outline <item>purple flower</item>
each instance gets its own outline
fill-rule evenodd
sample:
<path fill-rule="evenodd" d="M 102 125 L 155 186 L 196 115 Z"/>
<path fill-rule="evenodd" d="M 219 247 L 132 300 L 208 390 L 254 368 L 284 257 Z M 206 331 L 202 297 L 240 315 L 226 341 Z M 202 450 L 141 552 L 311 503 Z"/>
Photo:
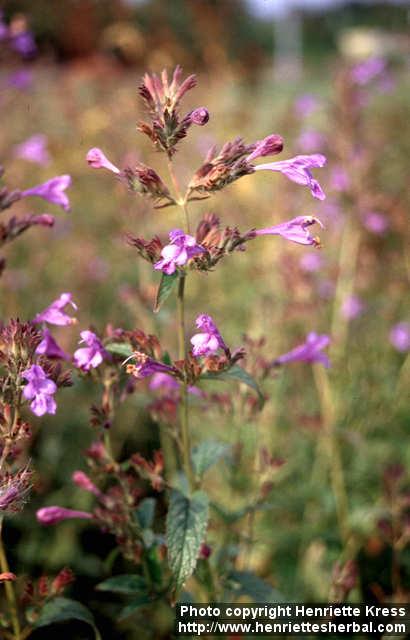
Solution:
<path fill-rule="evenodd" d="M 168 275 L 172 275 L 176 270 L 177 266 L 184 266 L 191 258 L 204 252 L 204 248 L 196 243 L 196 239 L 192 236 L 186 235 L 181 229 L 177 229 L 170 232 L 169 236 L 171 243 L 163 247 L 161 253 L 162 259 L 154 264 L 154 269 L 161 270 Z"/>
<path fill-rule="evenodd" d="M 325 136 L 320 132 L 313 130 L 304 130 L 300 135 L 298 139 L 297 143 L 303 152 L 308 153 L 312 152 L 316 148 L 324 146 L 326 142 Z"/>
<path fill-rule="evenodd" d="M 77 311 L 77 305 L 72 300 L 72 293 L 63 293 L 44 310 L 35 316 L 33 322 L 37 323 L 44 322 L 60 326 L 65 326 L 77 323 L 76 318 L 71 317 L 62 310 L 69 304 Z"/>
<path fill-rule="evenodd" d="M 167 373 L 158 372 L 153 375 L 149 385 L 150 390 L 162 390 L 171 394 L 175 392 L 179 393 L 180 385 L 175 378 Z M 203 392 L 195 386 L 188 386 L 188 392 L 194 395 L 198 396 L 202 396 Z"/>
<path fill-rule="evenodd" d="M 383 214 L 376 212 L 368 212 L 363 219 L 363 223 L 366 228 L 373 233 L 382 235 L 389 227 L 389 223 L 387 219 Z"/>
<path fill-rule="evenodd" d="M 91 331 L 85 330 L 80 333 L 82 340 L 80 340 L 79 344 L 84 343 L 88 346 L 76 350 L 74 353 L 74 362 L 76 366 L 84 371 L 88 371 L 92 368 L 97 368 L 108 355 L 99 338 Z"/>
<path fill-rule="evenodd" d="M 326 197 L 317 180 L 314 179 L 309 169 L 313 167 L 323 167 L 326 162 L 326 157 L 321 154 L 315 154 L 311 155 L 300 155 L 290 159 L 281 161 L 258 165 L 254 167 L 255 171 L 262 170 L 267 170 L 280 172 L 293 182 L 309 187 L 312 194 L 317 199 L 322 200 Z"/>
<path fill-rule="evenodd" d="M 10 42 L 12 48 L 24 58 L 29 58 L 33 56 L 37 53 L 37 47 L 33 36 L 31 32 L 27 31 L 22 31 L 12 35 Z"/>
<path fill-rule="evenodd" d="M 101 149 L 97 148 L 93 148 L 88 151 L 86 158 L 89 165 L 93 168 L 104 168 L 116 174 L 120 174 L 120 169 L 110 162 Z"/>
<path fill-rule="evenodd" d="M 135 359 L 136 364 L 127 365 L 127 372 L 139 379 L 152 376 L 157 373 L 164 373 L 172 375 L 175 371 L 173 367 L 160 362 L 141 352 L 134 352 L 134 354 L 128 358 L 124 363 L 131 359 Z"/>
<path fill-rule="evenodd" d="M 365 311 L 365 306 L 363 302 L 357 295 L 352 295 L 345 298 L 342 304 L 341 308 L 341 312 L 344 318 L 350 320 L 355 318 L 361 315 Z"/>
<path fill-rule="evenodd" d="M 217 352 L 220 347 L 227 353 L 228 349 L 221 335 L 212 318 L 206 314 L 202 314 L 197 317 L 196 322 L 197 328 L 202 330 L 202 332 L 194 335 L 190 341 L 193 346 L 192 352 L 194 356 L 208 356 Z"/>
<path fill-rule="evenodd" d="M 316 236 L 312 236 L 308 230 L 308 227 L 316 223 L 320 225 L 323 229 L 323 225 L 318 218 L 311 216 L 298 216 L 298 217 L 283 223 L 270 227 L 257 230 L 253 232 L 256 236 L 267 235 L 280 235 L 286 239 L 300 244 L 320 246 L 320 239 Z"/>
<path fill-rule="evenodd" d="M 47 137 L 42 134 L 37 134 L 32 136 L 20 144 L 14 147 L 14 155 L 19 158 L 42 165 L 47 165 L 50 161 L 50 157 L 46 147 L 47 143 Z"/>
<path fill-rule="evenodd" d="M 91 519 L 92 515 L 91 513 L 69 509 L 63 507 L 57 506 L 52 506 L 39 509 L 36 513 L 37 520 L 44 525 L 53 525 L 67 519 L 77 518 L 84 519 Z"/>
<path fill-rule="evenodd" d="M 400 322 L 393 326 L 390 332 L 390 341 L 397 351 L 404 352 L 410 350 L 410 322 Z"/>
<path fill-rule="evenodd" d="M 73 482 L 80 488 L 91 493 L 100 498 L 103 494 L 98 488 L 84 472 L 78 470 L 73 472 L 72 477 Z"/>
<path fill-rule="evenodd" d="M 8 76 L 7 81 L 8 85 L 14 88 L 19 90 L 23 90 L 27 89 L 32 85 L 33 79 L 33 75 L 31 71 L 23 68 L 12 73 Z"/>
<path fill-rule="evenodd" d="M 319 104 L 317 98 L 311 94 L 305 94 L 298 97 L 295 101 L 294 106 L 295 112 L 298 117 L 307 117 L 317 109 Z"/>
<path fill-rule="evenodd" d="M 43 329 L 43 339 L 37 347 L 35 353 L 40 355 L 44 355 L 52 359 L 60 359 L 69 360 L 70 356 L 62 350 L 54 339 L 47 327 Z"/>
<path fill-rule="evenodd" d="M 366 60 L 354 66 L 351 71 L 351 75 L 352 79 L 355 83 L 363 86 L 367 84 L 376 77 L 383 72 L 386 66 L 385 62 L 382 58 L 374 57 Z"/>
<path fill-rule="evenodd" d="M 60 175 L 62 176 L 57 176 L 41 184 L 22 192 L 22 197 L 35 196 L 40 197 L 49 202 L 62 207 L 66 211 L 70 211 L 70 205 L 68 197 L 65 193 L 65 190 L 71 185 L 71 176 L 67 175 Z"/>
<path fill-rule="evenodd" d="M 350 186 L 350 178 L 346 171 L 340 166 L 337 166 L 333 168 L 330 176 L 330 180 L 331 186 L 334 190 L 342 192 L 348 190 Z"/>
<path fill-rule="evenodd" d="M 313 363 L 318 362 L 322 363 L 325 367 L 329 367 L 330 363 L 327 355 L 321 352 L 330 342 L 329 336 L 325 335 L 319 335 L 314 332 L 310 332 L 307 336 L 305 343 L 301 344 L 285 354 L 276 359 L 273 364 L 277 365 L 295 361 L 301 361 Z"/>
<path fill-rule="evenodd" d="M 202 126 L 206 124 L 209 120 L 210 114 L 209 116 L 209 111 L 204 107 L 200 107 L 195 109 L 189 114 L 189 116 L 191 123 L 196 124 L 194 125 Z"/>
<path fill-rule="evenodd" d="M 56 403 L 52 395 L 58 390 L 56 384 L 50 379 L 46 375 L 41 366 L 37 365 L 33 365 L 20 375 L 28 381 L 23 391 L 23 395 L 27 400 L 31 400 L 30 407 L 34 414 L 40 417 L 46 413 L 55 414 L 56 410 Z"/>
<path fill-rule="evenodd" d="M 259 140 L 255 143 L 255 147 L 252 153 L 246 158 L 247 162 L 250 162 L 255 159 L 261 157 L 278 154 L 282 151 L 283 147 L 283 138 L 279 135 L 275 134 L 271 134 L 263 139 Z"/>
<path fill-rule="evenodd" d="M 309 252 L 303 253 L 299 261 L 299 264 L 303 271 L 310 273 L 316 272 L 321 268 L 323 264 L 323 260 L 322 256 L 320 252 L 314 251 L 316 252 Z"/>

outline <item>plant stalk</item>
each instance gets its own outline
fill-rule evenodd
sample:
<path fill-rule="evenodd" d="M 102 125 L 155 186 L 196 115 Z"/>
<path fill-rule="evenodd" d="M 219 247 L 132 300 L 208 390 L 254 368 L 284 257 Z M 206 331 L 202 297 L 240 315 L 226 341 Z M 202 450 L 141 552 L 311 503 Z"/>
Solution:
<path fill-rule="evenodd" d="M 14 637 L 14 640 L 21 640 L 21 629 L 18 615 L 17 602 L 14 587 L 11 581 L 5 581 L 4 585 L 8 607 L 11 619 Z M 2 573 L 7 573 L 10 571 L 4 546 L 2 534 L 3 517 L 0 520 L 0 567 Z"/>

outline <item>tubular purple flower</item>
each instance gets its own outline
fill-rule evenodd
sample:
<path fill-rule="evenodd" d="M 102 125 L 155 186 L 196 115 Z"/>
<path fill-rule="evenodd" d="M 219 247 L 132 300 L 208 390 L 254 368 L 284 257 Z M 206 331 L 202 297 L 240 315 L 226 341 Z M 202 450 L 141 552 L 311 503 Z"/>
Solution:
<path fill-rule="evenodd" d="M 70 203 L 68 197 L 65 193 L 65 191 L 71 184 L 71 176 L 64 174 L 66 175 L 57 176 L 41 184 L 22 192 L 22 197 L 36 196 L 61 207 L 68 212 L 70 209 Z"/>
<path fill-rule="evenodd" d="M 23 390 L 23 395 L 27 400 L 31 400 L 30 407 L 32 411 L 36 416 L 41 417 L 46 413 L 55 414 L 56 410 L 56 403 L 52 395 L 58 390 L 56 384 L 50 379 L 46 375 L 41 366 L 37 365 L 33 365 L 20 375 L 28 381 Z"/>
<path fill-rule="evenodd" d="M 283 148 L 283 138 L 279 135 L 275 134 L 271 134 L 263 139 L 259 140 L 255 143 L 255 148 L 251 154 L 245 159 L 249 162 L 258 158 L 277 154 L 281 152 Z"/>
<path fill-rule="evenodd" d="M 89 165 L 93 168 L 104 168 L 116 174 L 120 174 L 121 173 L 120 169 L 110 162 L 101 149 L 97 148 L 93 148 L 88 151 L 86 158 Z"/>
<path fill-rule="evenodd" d="M 176 229 L 168 233 L 171 243 L 163 247 L 161 254 L 162 258 L 154 264 L 154 269 L 163 271 L 166 275 L 172 275 L 178 266 L 183 266 L 193 257 L 205 252 L 204 248 L 196 243 L 196 240 L 193 236 L 187 235 L 180 229 Z"/>
<path fill-rule="evenodd" d="M 35 353 L 40 355 L 44 355 L 52 359 L 57 359 L 70 360 L 70 356 L 62 349 L 59 346 L 51 334 L 47 327 L 43 329 L 43 339 L 37 347 Z"/>
<path fill-rule="evenodd" d="M 44 310 L 35 316 L 33 322 L 37 323 L 44 322 L 55 325 L 61 326 L 65 326 L 77 323 L 76 318 L 71 317 L 63 311 L 64 307 L 71 305 L 75 311 L 77 310 L 77 306 L 72 300 L 72 293 L 62 293 L 59 298 L 54 301 Z"/>
<path fill-rule="evenodd" d="M 253 232 L 256 236 L 267 235 L 280 235 L 286 239 L 299 244 L 308 245 L 320 246 L 320 239 L 316 236 L 312 236 L 308 230 L 308 227 L 317 223 L 323 228 L 323 225 L 319 219 L 313 216 L 298 216 L 298 217 L 283 223 L 270 227 L 257 230 Z"/>
<path fill-rule="evenodd" d="M 93 494 L 97 497 L 101 498 L 103 494 L 83 471 L 78 470 L 73 472 L 72 477 L 73 482 L 80 488 Z"/>
<path fill-rule="evenodd" d="M 288 362 L 301 361 L 313 363 L 318 362 L 322 364 L 327 368 L 330 366 L 328 355 L 320 352 L 330 344 L 330 338 L 327 334 L 319 335 L 314 332 L 312 332 L 307 335 L 306 342 L 298 346 L 276 359 L 273 363 L 275 365 L 283 364 Z"/>
<path fill-rule="evenodd" d="M 212 355 L 217 352 L 219 348 L 222 348 L 227 354 L 229 351 L 222 337 L 211 316 L 204 314 L 197 316 L 196 323 L 197 328 L 202 329 L 201 333 L 195 334 L 190 341 L 193 346 L 192 352 L 194 356 L 207 356 Z"/>
<path fill-rule="evenodd" d="M 88 371 L 92 368 L 98 367 L 108 355 L 99 338 L 92 331 L 85 330 L 80 333 L 82 340 L 80 340 L 79 344 L 84 343 L 88 346 L 78 349 L 74 353 L 74 362 L 76 366 L 84 371 Z"/>
<path fill-rule="evenodd" d="M 204 107 L 195 108 L 189 115 L 190 122 L 196 125 L 201 126 L 205 125 L 209 120 L 210 115 L 208 110 Z"/>
<path fill-rule="evenodd" d="M 141 352 L 135 352 L 124 363 L 133 358 L 136 362 L 136 364 L 127 365 L 126 371 L 139 379 L 152 376 L 157 373 L 165 373 L 172 376 L 175 371 L 173 367 L 160 362 Z"/>
<path fill-rule="evenodd" d="M 43 134 L 37 134 L 32 136 L 20 144 L 15 146 L 13 152 L 14 152 L 14 156 L 25 160 L 45 166 L 50 163 L 50 157 L 47 148 L 47 137 Z"/>
<path fill-rule="evenodd" d="M 175 392 L 179 393 L 180 385 L 175 378 L 167 373 L 158 372 L 153 375 L 149 385 L 150 390 L 159 390 L 171 393 Z M 198 396 L 202 396 L 203 392 L 198 388 L 194 386 L 187 386 L 188 393 Z"/>
<path fill-rule="evenodd" d="M 254 171 L 267 170 L 279 172 L 286 176 L 288 179 L 301 185 L 308 186 L 313 196 L 320 200 L 324 200 L 326 196 L 317 180 L 313 178 L 309 168 L 323 167 L 326 162 L 326 157 L 321 154 L 314 154 L 310 155 L 299 155 L 287 160 L 273 162 L 254 166 Z"/>
<path fill-rule="evenodd" d="M 58 506 L 51 506 L 39 509 L 36 513 L 37 520 L 42 524 L 47 526 L 56 524 L 64 520 L 76 518 L 83 519 L 90 519 L 93 517 L 91 513 L 82 511 L 73 510 Z"/>

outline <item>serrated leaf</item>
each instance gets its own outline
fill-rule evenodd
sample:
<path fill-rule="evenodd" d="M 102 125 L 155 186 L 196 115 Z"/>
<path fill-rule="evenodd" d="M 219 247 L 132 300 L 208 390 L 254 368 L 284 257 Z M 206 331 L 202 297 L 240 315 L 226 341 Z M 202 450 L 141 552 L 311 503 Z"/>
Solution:
<path fill-rule="evenodd" d="M 213 373 L 211 372 L 201 375 L 201 379 L 216 380 L 236 380 L 252 388 L 257 393 L 259 401 L 259 407 L 261 408 L 264 406 L 265 400 L 259 386 L 251 375 L 238 365 L 235 365 L 226 371 Z"/>
<path fill-rule="evenodd" d="M 103 347 L 110 353 L 126 358 L 133 354 L 133 351 L 130 345 L 125 343 L 109 343 Z"/>
<path fill-rule="evenodd" d="M 177 273 L 169 275 L 162 273 L 160 283 L 158 289 L 154 308 L 154 312 L 157 313 L 160 309 L 162 305 L 169 296 L 178 279 L 178 275 Z"/>
<path fill-rule="evenodd" d="M 123 574 L 121 575 L 111 577 L 97 585 L 96 589 L 100 591 L 106 591 L 125 594 L 146 593 L 147 589 L 145 578 L 135 574 Z"/>
<path fill-rule="evenodd" d="M 139 525 L 143 529 L 147 529 L 151 528 L 153 523 L 155 511 L 156 502 L 155 498 L 149 497 L 142 500 L 135 511 L 135 518 Z"/>
<path fill-rule="evenodd" d="M 156 601 L 152 598 L 146 595 L 142 595 L 141 597 L 134 599 L 127 605 L 122 609 L 119 615 L 119 620 L 123 620 L 133 614 L 139 609 Z"/>
<path fill-rule="evenodd" d="M 214 464 L 223 456 L 226 455 L 231 448 L 229 444 L 214 440 L 207 440 L 200 443 L 200 444 L 193 448 L 191 455 L 192 463 L 195 474 L 200 477 Z"/>
<path fill-rule="evenodd" d="M 166 524 L 166 536 L 168 552 L 168 560 L 178 589 L 192 574 L 196 565 L 201 544 L 205 536 L 208 519 L 208 499 L 205 493 L 200 491 L 196 492 L 189 498 L 176 490 L 172 490 Z"/>
<path fill-rule="evenodd" d="M 266 602 L 271 603 L 284 601 L 281 594 L 270 585 L 256 575 L 249 571 L 232 571 L 228 576 L 228 581 L 232 584 L 232 589 L 236 597 L 247 596 L 256 602 Z"/>
<path fill-rule="evenodd" d="M 92 627 L 94 631 L 97 640 L 101 640 L 101 637 L 96 627 L 92 613 L 83 605 L 79 602 L 63 597 L 56 597 L 45 604 L 41 611 L 39 618 L 34 622 L 34 628 L 41 628 L 52 624 L 70 620 L 78 620 L 86 623 Z"/>

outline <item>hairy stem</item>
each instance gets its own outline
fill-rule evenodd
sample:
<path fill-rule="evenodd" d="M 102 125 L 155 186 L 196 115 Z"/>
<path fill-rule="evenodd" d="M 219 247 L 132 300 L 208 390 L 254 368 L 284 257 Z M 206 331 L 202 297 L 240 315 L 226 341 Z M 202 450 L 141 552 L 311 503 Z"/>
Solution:
<path fill-rule="evenodd" d="M 194 484 L 193 472 L 191 462 L 189 424 L 189 418 L 186 375 L 184 378 L 181 391 L 181 432 L 182 458 L 183 466 L 191 487 L 192 488 Z M 178 327 L 179 359 L 184 361 L 186 357 L 186 344 L 184 298 L 185 284 L 185 275 L 179 275 L 177 303 L 178 309 Z"/>
<path fill-rule="evenodd" d="M 4 583 L 7 602 L 13 628 L 14 640 L 21 640 L 21 629 L 18 615 L 17 602 L 14 587 L 11 581 L 6 581 Z M 0 520 L 0 566 L 1 572 L 6 573 L 10 571 L 3 542 L 2 533 L 3 517 Z"/>

